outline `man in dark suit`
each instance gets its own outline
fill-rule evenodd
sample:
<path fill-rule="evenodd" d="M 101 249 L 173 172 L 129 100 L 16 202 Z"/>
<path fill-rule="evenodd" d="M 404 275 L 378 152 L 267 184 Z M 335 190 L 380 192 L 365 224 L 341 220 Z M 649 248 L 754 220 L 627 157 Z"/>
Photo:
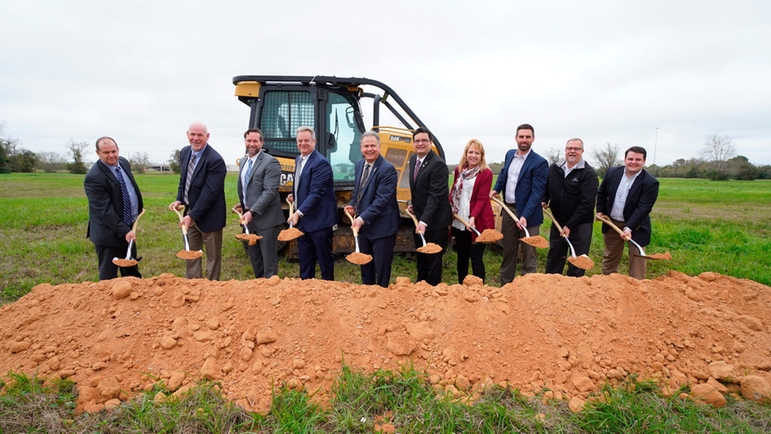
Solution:
<path fill-rule="evenodd" d="M 101 137 L 96 142 L 96 152 L 99 158 L 85 177 L 84 186 L 89 205 L 89 218 L 87 236 L 95 244 L 99 269 L 99 281 L 116 278 L 120 269 L 121 276 L 142 277 L 137 266 L 127 267 L 119 267 L 112 262 L 115 257 L 125 258 L 129 241 L 133 240 L 132 257 L 137 258 L 136 235 L 130 228 L 143 208 L 142 196 L 132 174 L 129 162 L 124 158 L 119 156 L 119 149 L 116 142 L 111 137 Z"/>
<path fill-rule="evenodd" d="M 172 210 L 185 206 L 184 216 L 180 226 L 187 227 L 191 250 L 197 251 L 206 245 L 207 263 L 207 279 L 219 281 L 221 268 L 222 230 L 226 223 L 226 209 L 224 189 L 224 181 L 227 171 L 225 163 L 220 154 L 208 144 L 209 134 L 205 124 L 196 122 L 189 126 L 187 136 L 190 146 L 183 147 L 180 154 L 181 175 L 176 200 L 168 206 Z M 186 269 L 185 278 L 203 278 L 201 258 L 186 261 Z"/>
<path fill-rule="evenodd" d="M 417 281 L 425 281 L 431 285 L 438 285 L 442 278 L 442 259 L 448 236 L 448 228 L 452 220 L 452 212 L 450 207 L 448 182 L 449 172 L 445 161 L 432 151 L 433 137 L 429 130 L 420 127 L 413 132 L 413 143 L 415 154 L 411 155 L 409 160 L 411 199 L 410 209 L 419 221 L 414 238 L 416 247 L 422 246 L 422 241 L 419 234 L 423 233 L 427 243 L 435 243 L 441 247 L 442 251 L 436 254 L 417 253 L 417 268 L 418 272 Z"/>
<path fill-rule="evenodd" d="M 361 135 L 360 146 L 363 157 L 355 165 L 355 182 L 350 204 L 345 209 L 351 214 L 358 214 L 352 225 L 358 231 L 360 252 L 373 255 L 373 261 L 361 266 L 362 284 L 388 287 L 390 280 L 393 251 L 399 227 L 400 216 L 398 204 L 396 199 L 397 173 L 393 165 L 380 155 L 380 139 L 377 133 L 370 131 Z"/>
<path fill-rule="evenodd" d="M 243 214 L 243 221 L 247 226 L 250 233 L 263 236 L 256 244 L 247 247 L 254 273 L 255 278 L 269 278 L 278 273 L 278 245 L 277 238 L 280 231 L 280 225 L 286 220 L 281 207 L 279 188 L 281 172 L 280 164 L 276 158 L 262 151 L 263 139 L 261 131 L 257 128 L 251 128 L 244 133 L 247 155 L 240 160 L 239 165 L 240 170 L 237 185 L 237 190 L 240 202 L 239 207 Z"/>
<path fill-rule="evenodd" d="M 555 225 L 551 225 L 549 241 L 550 246 L 547 256 L 545 273 L 562 274 L 564 270 L 569 248 L 565 236 L 573 246 L 577 256 L 589 253 L 593 233 L 594 211 L 598 187 L 598 180 L 595 170 L 583 159 L 584 143 L 579 137 L 567 141 L 565 149 L 565 160 L 550 166 L 546 189 L 542 203 L 549 206 L 554 217 L 562 227 L 562 232 L 558 231 Z M 569 263 L 566 276 L 580 277 L 585 275 L 585 271 Z"/>
<path fill-rule="evenodd" d="M 597 215 L 607 215 L 615 225 L 623 229 L 624 236 L 610 230 L 609 226 L 603 223 L 602 229 L 605 246 L 602 264 L 602 273 L 606 275 L 617 272 L 626 240 L 632 239 L 644 248 L 650 243 L 651 229 L 650 213 L 657 199 L 659 188 L 659 181 L 643 169 L 648 154 L 643 147 L 634 146 L 625 151 L 624 166 L 610 168 L 599 187 L 597 199 Z M 642 280 L 646 274 L 646 261 L 641 257 L 639 250 L 629 242 L 629 276 Z"/>
<path fill-rule="evenodd" d="M 305 279 L 315 278 L 315 267 L 318 260 L 322 280 L 334 280 L 334 259 L 332 251 L 332 236 L 337 224 L 337 202 L 334 190 L 333 172 L 329 161 L 315 149 L 316 145 L 315 131 L 311 127 L 301 126 L 296 130 L 296 138 L 298 149 L 301 155 L 296 158 L 294 181 L 294 195 L 289 197 L 296 206 L 296 210 L 287 220 L 305 234 L 298 239 L 298 252 L 300 267 L 300 278 Z"/>
<path fill-rule="evenodd" d="M 526 228 L 531 236 L 538 235 L 543 219 L 541 203 L 545 190 L 548 173 L 548 164 L 546 160 L 531 149 L 535 136 L 533 127 L 527 123 L 517 127 L 516 134 L 517 149 L 509 150 L 505 157 L 504 166 L 489 197 L 502 194 L 504 203 L 518 216 L 519 220 L 514 222 L 506 211 L 502 212 L 503 256 L 500 271 L 500 284 L 504 285 L 511 282 L 515 278 L 518 252 L 521 238 L 525 236 L 523 228 Z M 522 242 L 521 246 L 523 255 L 521 270 L 522 275 L 537 272 L 537 257 L 535 247 Z"/>

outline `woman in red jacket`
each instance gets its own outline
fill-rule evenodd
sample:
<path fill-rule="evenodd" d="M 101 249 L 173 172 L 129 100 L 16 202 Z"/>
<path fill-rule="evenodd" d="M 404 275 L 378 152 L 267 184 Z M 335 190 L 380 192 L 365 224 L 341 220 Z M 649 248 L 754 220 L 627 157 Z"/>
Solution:
<path fill-rule="evenodd" d="M 468 265 L 471 260 L 472 274 L 485 280 L 485 268 L 483 260 L 485 244 L 475 244 L 476 234 L 469 228 L 474 228 L 481 233 L 484 229 L 494 229 L 494 218 L 489 196 L 492 185 L 493 173 L 486 164 L 484 147 L 481 142 L 476 139 L 471 139 L 465 147 L 459 163 L 455 169 L 453 186 L 449 198 L 453 214 L 458 216 L 468 223 L 467 227 L 454 218 L 452 225 L 452 233 L 455 238 L 457 257 L 457 271 L 460 284 L 468 274 Z"/>

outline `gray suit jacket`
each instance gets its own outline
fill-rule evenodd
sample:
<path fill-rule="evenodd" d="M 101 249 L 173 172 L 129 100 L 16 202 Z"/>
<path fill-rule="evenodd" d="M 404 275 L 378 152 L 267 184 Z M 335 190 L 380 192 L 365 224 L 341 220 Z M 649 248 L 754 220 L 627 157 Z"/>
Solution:
<path fill-rule="evenodd" d="M 261 151 L 252 167 L 251 175 L 246 186 L 246 196 L 241 180 L 244 172 L 248 166 L 248 156 L 244 156 L 239 163 L 240 168 L 237 188 L 239 199 L 244 210 L 253 210 L 255 214 L 251 223 L 259 230 L 265 229 L 279 225 L 286 221 L 286 217 L 282 211 L 279 193 L 279 185 L 281 173 L 280 164 L 276 158 Z"/>

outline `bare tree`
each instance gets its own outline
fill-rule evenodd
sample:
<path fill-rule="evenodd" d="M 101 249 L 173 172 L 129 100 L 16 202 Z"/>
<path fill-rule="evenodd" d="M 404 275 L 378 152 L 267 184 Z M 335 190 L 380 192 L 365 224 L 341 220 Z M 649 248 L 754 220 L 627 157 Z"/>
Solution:
<path fill-rule="evenodd" d="M 600 148 L 596 149 L 591 152 L 591 155 L 595 162 L 597 172 L 600 176 L 604 176 L 608 169 L 614 166 L 619 165 L 621 161 L 619 157 L 620 149 L 620 145 L 612 145 L 607 141 L 604 149 Z"/>
<path fill-rule="evenodd" d="M 88 148 L 89 144 L 85 141 L 77 142 L 71 140 L 68 146 L 69 151 L 73 158 L 73 162 L 68 164 L 67 167 L 70 173 L 77 174 L 83 174 L 87 173 L 87 168 L 84 161 L 84 151 Z"/>
<path fill-rule="evenodd" d="M 136 171 L 138 173 L 143 173 L 146 171 L 147 167 L 151 165 L 149 155 L 146 153 L 134 153 L 129 156 L 129 161 L 132 168 L 132 171 Z"/>
<path fill-rule="evenodd" d="M 719 175 L 725 174 L 728 166 L 728 160 L 736 155 L 733 139 L 729 136 L 721 136 L 717 134 L 713 134 L 706 137 L 703 147 L 702 154 L 703 159 L 711 163 L 711 168 Z"/>
<path fill-rule="evenodd" d="M 180 157 L 181 151 L 177 148 L 171 155 L 167 163 L 173 172 L 173 173 L 178 174 L 181 172 L 180 164 L 181 155 Z"/>
<path fill-rule="evenodd" d="M 66 157 L 61 154 L 54 152 L 44 152 L 39 154 L 38 155 L 38 167 L 43 170 L 47 173 L 54 173 L 59 170 L 66 168 Z"/>
<path fill-rule="evenodd" d="M 561 151 L 561 149 L 552 147 L 551 147 L 546 151 L 546 155 L 548 162 L 549 160 L 549 164 L 555 164 L 562 160 L 563 155 Z"/>

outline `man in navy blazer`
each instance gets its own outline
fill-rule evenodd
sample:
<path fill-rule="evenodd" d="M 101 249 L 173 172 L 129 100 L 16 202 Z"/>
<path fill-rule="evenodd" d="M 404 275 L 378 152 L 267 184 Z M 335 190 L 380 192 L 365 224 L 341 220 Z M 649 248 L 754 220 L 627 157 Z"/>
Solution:
<path fill-rule="evenodd" d="M 137 265 L 130 267 L 119 267 L 112 262 L 113 258 L 125 258 L 129 241 L 134 240 L 132 248 L 132 257 L 137 258 L 136 235 L 130 228 L 143 208 L 143 201 L 141 193 L 132 174 L 129 162 L 124 158 L 119 156 L 119 150 L 116 142 L 111 137 L 101 137 L 96 142 L 96 152 L 99 158 L 89 171 L 84 180 L 84 186 L 89 206 L 89 217 L 87 235 L 95 246 L 98 260 L 99 280 L 104 280 L 117 278 L 119 269 L 122 276 L 142 277 Z M 129 204 L 129 209 L 124 208 L 124 204 Z M 123 190 L 124 185 L 126 197 Z"/>
<path fill-rule="evenodd" d="M 277 159 L 262 150 L 263 138 L 261 130 L 257 128 L 251 128 L 244 133 L 245 145 L 247 153 L 240 161 L 239 166 L 240 170 L 237 185 L 237 191 L 240 203 L 237 207 L 241 209 L 244 223 L 249 229 L 250 233 L 263 237 L 256 244 L 247 246 L 248 254 L 250 258 L 255 278 L 268 278 L 278 274 L 278 243 L 277 238 L 285 218 L 281 205 L 279 186 L 281 174 L 281 167 Z"/>
<path fill-rule="evenodd" d="M 362 284 L 388 287 L 390 280 L 393 252 L 399 227 L 400 217 L 396 194 L 398 176 L 394 166 L 380 154 L 380 139 L 377 133 L 370 131 L 361 135 L 360 146 L 363 157 L 355 164 L 355 184 L 350 203 L 345 209 L 352 215 L 357 215 L 352 225 L 359 232 L 359 244 L 361 253 L 373 255 L 373 261 L 361 266 Z M 366 174 L 366 179 L 361 178 Z"/>
<path fill-rule="evenodd" d="M 531 236 L 538 235 L 543 219 L 541 201 L 544 194 L 548 175 L 548 164 L 546 160 L 531 149 L 535 136 L 533 127 L 527 123 L 517 127 L 516 134 L 517 149 L 510 150 L 506 153 L 504 166 L 489 197 L 497 196 L 500 192 L 504 203 L 520 218 L 515 223 L 506 211 L 502 213 L 503 255 L 500 271 L 500 284 L 505 285 L 515 279 L 518 250 L 521 238 L 525 235 L 522 229 L 526 228 Z M 536 272 L 537 258 L 535 247 L 522 243 L 523 256 L 521 270 L 522 275 Z"/>
<path fill-rule="evenodd" d="M 650 213 L 657 199 L 659 188 L 659 181 L 643 169 L 648 153 L 643 147 L 634 146 L 625 151 L 624 166 L 610 168 L 599 187 L 597 199 L 597 215 L 607 215 L 614 224 L 623 229 L 624 235 L 622 236 L 614 231 L 609 231 L 610 227 L 603 223 L 602 230 L 605 246 L 602 264 L 602 273 L 606 275 L 617 272 L 625 242 L 631 238 L 643 248 L 650 243 L 651 229 Z M 629 242 L 629 276 L 640 280 L 644 279 L 647 271 L 646 260 L 642 258 L 637 248 Z"/>
<path fill-rule="evenodd" d="M 409 173 L 411 196 L 410 209 L 419 221 L 414 240 L 417 248 L 423 245 L 419 233 L 423 233 L 427 243 L 435 243 L 443 249 L 439 253 L 431 254 L 417 253 L 417 281 L 424 281 L 431 285 L 435 286 L 442 282 L 442 260 L 448 237 L 448 229 L 452 219 L 452 213 L 449 201 L 449 172 L 445 161 L 438 155 L 432 151 L 433 141 L 433 136 L 431 132 L 421 127 L 413 131 L 413 145 L 415 152 L 409 159 Z"/>
<path fill-rule="evenodd" d="M 181 175 L 176 200 L 168 206 L 170 210 L 178 210 L 184 205 L 184 216 L 180 226 L 187 227 L 191 250 L 197 251 L 206 245 L 207 263 L 207 279 L 219 281 L 221 268 L 222 231 L 226 224 L 226 208 L 224 188 L 224 182 L 227 172 L 226 165 L 220 154 L 208 144 L 209 134 L 205 124 L 197 122 L 190 125 L 187 132 L 187 136 L 190 146 L 183 147 L 180 154 Z M 202 264 L 201 257 L 193 260 L 186 260 L 186 278 L 202 278 Z"/>
<path fill-rule="evenodd" d="M 297 129 L 296 136 L 298 149 L 301 155 L 296 158 L 294 182 L 294 196 L 290 195 L 290 201 L 294 201 L 297 210 L 287 220 L 305 234 L 298 239 L 298 251 L 301 279 L 315 278 L 315 267 L 318 260 L 322 280 L 334 280 L 334 259 L 332 251 L 332 236 L 337 224 L 337 202 L 334 190 L 333 172 L 329 161 L 315 149 L 316 145 L 315 131 L 311 127 L 302 126 Z"/>

